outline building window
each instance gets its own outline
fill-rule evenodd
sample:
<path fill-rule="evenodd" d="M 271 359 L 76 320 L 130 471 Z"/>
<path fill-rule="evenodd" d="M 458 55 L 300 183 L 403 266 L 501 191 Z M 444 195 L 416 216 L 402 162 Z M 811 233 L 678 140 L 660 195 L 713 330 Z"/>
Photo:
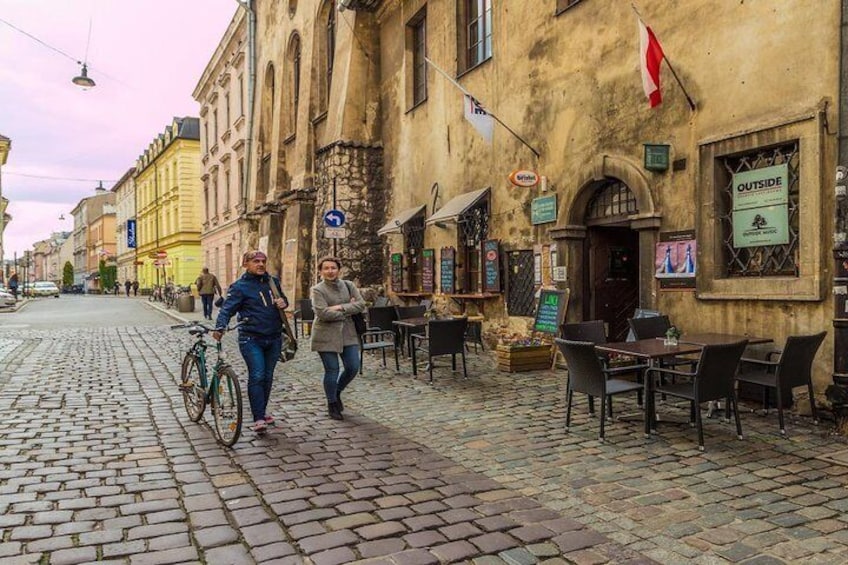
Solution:
<path fill-rule="evenodd" d="M 797 277 L 799 273 L 800 232 L 799 228 L 800 206 L 800 154 L 798 141 L 791 142 L 738 154 L 717 157 L 716 187 L 721 187 L 721 196 L 717 213 L 721 227 L 725 277 L 751 277 L 786 276 Z M 785 169 L 786 179 L 786 201 L 770 206 L 741 209 L 738 202 L 734 212 L 734 190 L 739 194 L 736 185 L 741 185 L 746 173 L 767 168 L 763 176 L 781 175 Z M 750 228 L 749 232 L 761 232 L 770 228 L 785 233 L 786 243 L 738 247 L 734 244 L 746 241 L 741 237 L 736 241 L 734 229 Z M 759 179 L 760 175 L 753 173 L 753 178 Z M 760 181 L 754 180 L 747 184 L 753 184 Z M 783 184 L 782 178 L 776 182 Z M 757 210 L 765 210 L 761 215 Z"/>
<path fill-rule="evenodd" d="M 225 127 L 226 125 L 225 131 L 229 129 L 231 116 L 230 113 L 230 97 L 229 93 L 225 93 Z"/>
<path fill-rule="evenodd" d="M 464 55 L 464 67 L 459 70 L 463 71 L 470 69 L 478 65 L 492 57 L 492 0 L 465 0 L 459 5 L 462 10 L 460 17 L 460 29 L 461 51 Z"/>
<path fill-rule="evenodd" d="M 482 291 L 481 269 L 481 244 L 488 237 L 489 203 L 488 197 L 463 213 L 458 220 L 458 255 L 464 271 L 459 279 L 463 283 L 463 293 L 477 293 Z"/>
<path fill-rule="evenodd" d="M 301 44 L 299 36 L 296 33 L 292 38 L 289 47 L 289 70 L 290 74 L 288 83 L 291 90 L 288 97 L 289 102 L 288 123 L 288 134 L 293 135 L 296 131 L 296 125 L 299 105 L 301 72 Z"/>
<path fill-rule="evenodd" d="M 244 86 L 244 79 L 243 75 L 239 75 L 238 80 L 239 102 L 239 117 L 244 116 L 244 99 L 245 95 Z"/>
<path fill-rule="evenodd" d="M 204 213 L 205 221 L 208 222 L 210 218 L 209 209 L 209 189 L 208 180 L 204 180 L 203 184 L 204 200 Z"/>
<path fill-rule="evenodd" d="M 230 173 L 230 169 L 224 169 L 224 190 L 225 188 L 224 197 L 224 211 L 228 211 L 230 209 L 231 199 L 231 192 Z"/>
<path fill-rule="evenodd" d="M 326 100 L 329 104 L 333 70 L 336 35 L 336 13 L 334 4 L 331 3 L 327 20 L 326 33 L 326 87 Z"/>
<path fill-rule="evenodd" d="M 423 291 L 423 286 L 422 251 L 424 247 L 424 233 L 425 227 L 423 214 L 406 222 L 401 229 L 404 236 L 404 240 L 406 256 L 404 262 L 408 270 L 408 280 L 409 284 L 408 289 L 413 292 L 419 292 Z"/>
<path fill-rule="evenodd" d="M 217 145 L 218 139 L 218 120 L 217 109 L 213 111 L 213 136 L 214 144 Z"/>
<path fill-rule="evenodd" d="M 426 11 L 424 9 L 412 19 L 408 25 L 411 39 L 412 65 L 412 104 L 416 105 L 426 100 L 427 94 L 427 64 L 425 59 L 426 55 Z"/>
<path fill-rule="evenodd" d="M 208 120 L 204 120 L 203 122 L 204 144 L 204 149 L 203 147 L 204 152 L 208 152 L 209 150 L 208 133 L 209 127 Z"/>

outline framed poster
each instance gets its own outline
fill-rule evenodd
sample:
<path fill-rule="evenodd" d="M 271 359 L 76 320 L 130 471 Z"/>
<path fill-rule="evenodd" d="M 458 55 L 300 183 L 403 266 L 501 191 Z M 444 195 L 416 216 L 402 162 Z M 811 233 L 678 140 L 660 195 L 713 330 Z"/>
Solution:
<path fill-rule="evenodd" d="M 697 243 L 694 230 L 686 231 L 660 233 L 660 241 L 656 244 L 655 255 L 655 276 L 660 282 L 660 290 L 684 289 L 695 290 L 695 283 L 697 259 Z"/>
<path fill-rule="evenodd" d="M 483 291 L 496 293 L 501 291 L 501 272 L 500 265 L 501 258 L 499 240 L 488 240 L 482 243 L 483 253 Z"/>

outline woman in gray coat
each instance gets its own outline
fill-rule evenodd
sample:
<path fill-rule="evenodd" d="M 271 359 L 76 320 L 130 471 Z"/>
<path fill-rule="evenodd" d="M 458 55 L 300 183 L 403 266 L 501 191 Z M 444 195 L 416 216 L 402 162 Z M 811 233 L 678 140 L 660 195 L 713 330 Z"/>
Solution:
<path fill-rule="evenodd" d="M 328 415 L 335 420 L 343 420 L 341 393 L 359 372 L 359 339 L 351 316 L 365 311 L 366 305 L 358 289 L 350 282 L 339 278 L 341 263 L 339 259 L 334 257 L 326 257 L 319 260 L 318 269 L 323 280 L 311 289 L 312 306 L 315 313 L 311 339 L 311 348 L 320 355 L 325 371 L 323 383 L 328 403 Z M 339 357 L 345 370 L 339 372 Z"/>

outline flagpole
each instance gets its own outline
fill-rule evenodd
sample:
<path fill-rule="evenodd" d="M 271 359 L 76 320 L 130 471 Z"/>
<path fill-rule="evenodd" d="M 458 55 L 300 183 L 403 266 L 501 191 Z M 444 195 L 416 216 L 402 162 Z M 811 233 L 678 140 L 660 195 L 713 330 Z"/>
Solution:
<path fill-rule="evenodd" d="M 517 133 L 493 113 L 490 110 L 486 109 L 486 113 L 529 149 L 532 151 L 536 158 L 540 158 L 540 153 Z M 478 105 L 482 106 L 476 98 L 447 73 L 429 59 L 430 58 L 425 57 L 425 61 L 457 88 L 464 94 L 474 100 Z"/>
<path fill-rule="evenodd" d="M 696 106 L 670 62 L 670 61 L 663 51 L 663 59 L 670 70 L 675 80 L 681 89 L 687 101 L 689 106 L 692 111 L 696 111 Z M 642 24 L 648 27 L 645 23 L 634 3 L 630 4 L 637 17 Z"/>

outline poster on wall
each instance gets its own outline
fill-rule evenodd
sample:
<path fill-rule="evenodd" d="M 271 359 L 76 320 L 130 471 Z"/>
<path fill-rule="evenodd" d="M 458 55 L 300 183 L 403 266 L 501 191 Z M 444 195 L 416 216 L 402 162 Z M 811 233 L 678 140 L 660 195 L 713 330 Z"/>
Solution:
<path fill-rule="evenodd" d="M 694 290 L 697 265 L 697 244 L 694 230 L 685 231 L 660 233 L 659 241 L 656 246 L 655 255 L 655 276 L 659 281 L 661 290 Z"/>
<path fill-rule="evenodd" d="M 488 240 L 482 243 L 483 255 L 483 292 L 489 292 L 496 293 L 501 291 L 500 258 L 500 249 L 499 240 Z"/>

